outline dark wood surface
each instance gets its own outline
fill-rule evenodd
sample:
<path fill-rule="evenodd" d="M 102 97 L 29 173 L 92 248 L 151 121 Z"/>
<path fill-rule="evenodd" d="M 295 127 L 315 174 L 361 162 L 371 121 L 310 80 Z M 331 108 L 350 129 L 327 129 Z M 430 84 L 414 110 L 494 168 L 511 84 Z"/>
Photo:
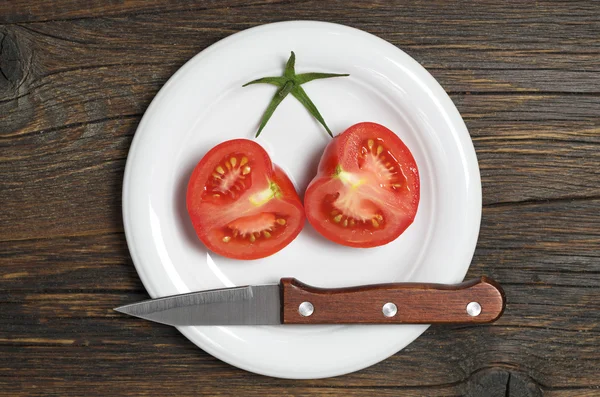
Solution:
<path fill-rule="evenodd" d="M 336 1 L 207 1 L 203 2 L 131 1 L 37 1 L 15 0 L 0 2 L 0 395 L 95 395 L 394 396 L 600 396 L 600 2 L 452 2 Z M 484 207 L 480 238 L 468 278 L 486 274 L 501 282 L 508 298 L 505 314 L 497 323 L 481 326 L 434 326 L 400 353 L 363 371 L 330 379 L 295 381 L 264 377 L 233 368 L 198 349 L 172 328 L 118 315 L 111 308 L 148 297 L 131 263 L 123 234 L 120 193 L 127 152 L 138 122 L 149 102 L 173 72 L 197 52 L 235 32 L 264 23 L 295 19 L 316 19 L 346 24 L 374 33 L 403 49 L 428 69 L 448 91 L 463 116 L 473 138 L 481 168 Z"/>
<path fill-rule="evenodd" d="M 366 285 L 332 289 L 320 288 L 305 284 L 294 278 L 281 278 L 282 314 L 282 324 L 314 324 L 377 323 L 444 324 L 456 324 L 489 323 L 499 319 L 505 308 L 505 295 L 501 287 L 494 281 L 486 277 L 482 277 L 453 285 L 443 285 L 416 283 Z M 472 302 L 480 304 L 481 312 L 473 317 L 466 311 L 467 305 Z M 390 316 L 385 316 L 382 309 L 388 303 L 396 304 L 397 313 Z M 313 311 L 310 315 L 303 315 L 299 309 L 306 301 L 312 305 Z"/>

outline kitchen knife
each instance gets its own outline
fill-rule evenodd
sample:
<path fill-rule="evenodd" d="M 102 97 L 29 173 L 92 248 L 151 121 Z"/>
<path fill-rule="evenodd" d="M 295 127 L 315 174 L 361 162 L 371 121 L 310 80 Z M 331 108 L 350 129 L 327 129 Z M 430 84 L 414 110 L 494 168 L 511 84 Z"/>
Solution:
<path fill-rule="evenodd" d="M 210 290 L 177 295 L 144 301 L 115 308 L 119 312 L 156 322 L 175 326 L 196 325 L 258 325 L 281 324 L 404 324 L 485 323 L 496 321 L 502 314 L 505 307 L 505 296 L 501 287 L 492 279 L 483 277 L 455 285 L 419 283 L 393 283 L 329 289 L 312 287 L 292 278 L 281 278 L 280 284 L 258 285 Z"/>

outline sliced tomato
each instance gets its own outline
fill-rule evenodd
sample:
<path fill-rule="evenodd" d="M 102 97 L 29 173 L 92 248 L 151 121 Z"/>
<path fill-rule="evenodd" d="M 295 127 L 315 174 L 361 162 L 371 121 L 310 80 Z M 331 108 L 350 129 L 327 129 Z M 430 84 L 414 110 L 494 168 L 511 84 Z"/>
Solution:
<path fill-rule="evenodd" d="M 196 232 L 200 240 L 211 250 L 226 257 L 238 259 L 257 259 L 271 255 L 288 245 L 300 232 L 304 224 L 304 213 L 301 201 L 291 181 L 281 169 L 272 163 L 266 151 L 258 144 L 250 140 L 238 139 L 222 143 L 214 147 L 203 157 L 194 170 L 189 182 L 187 192 L 187 209 Z"/>
<path fill-rule="evenodd" d="M 385 127 L 378 124 L 365 122 L 354 125 L 333 139 L 326 148 L 321 159 L 317 175 L 308 186 L 304 200 L 306 215 L 311 225 L 321 234 L 332 241 L 344 245 L 363 248 L 383 245 L 395 239 L 406 230 L 413 221 L 417 211 L 420 194 L 420 185 L 417 165 L 410 151 L 397 135 Z"/>

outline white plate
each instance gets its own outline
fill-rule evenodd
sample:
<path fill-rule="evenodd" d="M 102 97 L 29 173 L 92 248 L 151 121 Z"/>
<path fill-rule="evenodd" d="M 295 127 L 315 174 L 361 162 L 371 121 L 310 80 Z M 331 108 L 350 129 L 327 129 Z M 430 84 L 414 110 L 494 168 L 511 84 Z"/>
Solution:
<path fill-rule="evenodd" d="M 261 26 L 238 33 L 218 42 L 191 59 L 165 84 L 146 112 L 138 128 L 127 161 L 123 192 L 123 214 L 127 241 L 135 266 L 150 296 L 155 297 L 206 289 L 279 281 L 280 277 L 295 277 L 314 286 L 335 287 L 374 283 L 415 281 L 449 283 L 461 282 L 466 273 L 476 245 L 481 215 L 481 186 L 476 156 L 467 128 L 447 94 L 428 72 L 404 52 L 380 38 L 350 27 L 320 22 L 286 22 Z M 352 74 L 348 77 L 315 81 L 304 86 L 335 134 L 360 121 L 372 121 L 385 125 L 399 135 L 415 155 L 421 178 L 421 200 L 415 222 L 395 241 L 383 247 L 362 250 L 336 245 L 322 238 L 307 224 L 297 239 L 279 253 L 258 261 L 230 260 L 208 252 L 197 238 L 186 213 L 185 194 L 187 182 L 194 166 L 209 149 L 220 142 L 237 137 L 252 138 L 262 114 L 276 88 L 264 84 L 242 88 L 242 84 L 258 77 L 281 74 L 291 50 L 295 51 L 297 72 L 317 71 Z M 180 331 L 199 347 L 223 361 L 252 372 L 283 378 L 319 378 L 349 373 L 377 363 L 405 347 L 427 329 L 427 325 L 331 326 L 179 327 Z M 318 160 L 330 137 L 291 95 L 279 107 L 258 140 L 287 172 L 302 193 L 315 172 Z"/>

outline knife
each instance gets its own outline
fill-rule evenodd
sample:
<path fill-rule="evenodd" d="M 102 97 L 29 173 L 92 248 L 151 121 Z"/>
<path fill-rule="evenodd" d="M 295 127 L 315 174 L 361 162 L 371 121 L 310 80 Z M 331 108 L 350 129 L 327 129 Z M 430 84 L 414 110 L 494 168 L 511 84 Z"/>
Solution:
<path fill-rule="evenodd" d="M 257 285 L 201 291 L 148 300 L 119 307 L 113 310 L 143 319 L 174 326 L 199 325 L 257 325 L 290 324 L 435 324 L 462 323 L 489 323 L 498 319 L 505 309 L 505 295 L 499 284 L 486 276 L 458 284 L 404 283 L 378 284 L 343 288 L 319 288 L 307 285 L 293 278 L 282 278 L 279 284 Z"/>

